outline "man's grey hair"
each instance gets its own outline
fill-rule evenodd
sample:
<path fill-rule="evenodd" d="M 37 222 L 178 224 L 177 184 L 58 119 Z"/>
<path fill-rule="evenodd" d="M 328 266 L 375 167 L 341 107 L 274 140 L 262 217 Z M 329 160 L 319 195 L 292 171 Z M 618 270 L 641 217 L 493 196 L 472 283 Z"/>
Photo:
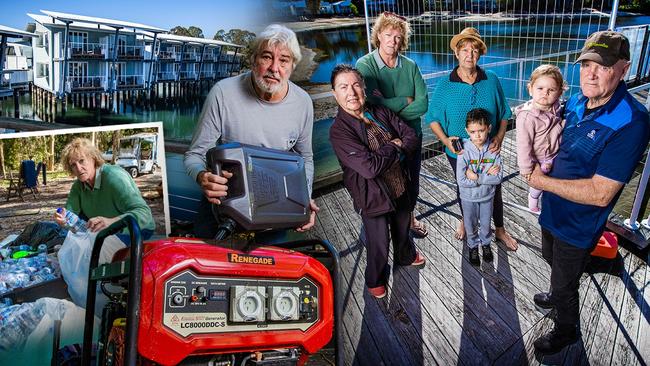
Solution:
<path fill-rule="evenodd" d="M 267 44 L 272 47 L 279 46 L 286 46 L 292 54 L 293 60 L 294 61 L 293 68 L 295 68 L 302 58 L 299 44 L 295 33 L 287 27 L 277 24 L 273 24 L 265 28 L 255 40 L 253 44 L 253 51 L 251 55 L 251 65 L 255 64 L 255 58 L 261 53 L 261 47 Z"/>

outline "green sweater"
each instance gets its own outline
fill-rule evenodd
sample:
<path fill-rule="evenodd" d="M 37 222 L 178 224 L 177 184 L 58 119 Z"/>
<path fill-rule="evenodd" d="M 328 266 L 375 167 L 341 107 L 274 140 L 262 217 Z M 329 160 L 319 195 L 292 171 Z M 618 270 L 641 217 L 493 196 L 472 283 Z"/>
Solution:
<path fill-rule="evenodd" d="M 142 229 L 155 230 L 155 225 L 152 214 L 135 183 L 122 167 L 105 164 L 96 170 L 95 183 L 93 189 L 77 180 L 73 184 L 66 202 L 66 209 L 80 215 L 82 214 L 89 219 L 94 217 L 101 216 L 108 218 L 120 217 L 128 213 L 133 215 Z"/>
<path fill-rule="evenodd" d="M 376 50 L 358 59 L 355 67 L 360 71 L 365 80 L 367 100 L 371 103 L 385 106 L 394 112 L 411 127 L 415 130 L 418 136 L 422 136 L 421 117 L 427 112 L 428 104 L 427 88 L 419 69 L 414 61 L 402 55 L 398 55 L 398 61 L 396 67 L 392 68 L 386 66 L 379 56 L 378 51 Z M 373 90 L 379 90 L 384 97 L 373 96 Z M 409 96 L 414 98 L 412 103 L 408 104 L 407 100 Z"/>

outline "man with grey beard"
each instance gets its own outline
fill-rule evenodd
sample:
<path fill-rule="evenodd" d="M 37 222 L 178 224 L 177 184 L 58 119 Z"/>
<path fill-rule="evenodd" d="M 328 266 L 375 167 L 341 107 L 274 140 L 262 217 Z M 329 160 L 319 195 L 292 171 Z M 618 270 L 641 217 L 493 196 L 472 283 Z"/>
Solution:
<path fill-rule="evenodd" d="M 286 151 L 295 151 L 304 158 L 310 194 L 313 180 L 313 154 L 312 147 L 313 105 L 308 94 L 289 80 L 291 73 L 302 58 L 295 33 L 282 25 L 270 25 L 255 40 L 251 57 L 251 71 L 243 74 L 219 81 L 211 90 L 204 105 L 190 148 L 184 156 L 184 164 L 187 172 L 200 186 L 204 194 L 194 225 L 194 233 L 200 238 L 213 238 L 217 230 L 217 223 L 210 208 L 211 204 L 220 204 L 222 199 L 227 196 L 227 181 L 233 174 L 224 170 L 222 176 L 212 174 L 206 167 L 205 153 L 216 144 L 237 142 Z M 303 231 L 313 227 L 318 208 L 312 199 L 310 221 L 296 230 Z"/>

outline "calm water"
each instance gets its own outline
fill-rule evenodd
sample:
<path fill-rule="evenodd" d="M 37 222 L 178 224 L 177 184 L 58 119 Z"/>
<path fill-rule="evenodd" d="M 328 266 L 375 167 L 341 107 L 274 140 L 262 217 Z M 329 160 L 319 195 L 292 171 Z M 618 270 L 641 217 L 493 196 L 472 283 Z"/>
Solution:
<path fill-rule="evenodd" d="M 431 25 L 415 27 L 408 56 L 416 61 L 424 74 L 453 68 L 456 60 L 448 54 L 448 44 L 451 34 L 457 33 L 466 26 L 471 25 L 477 28 L 484 37 L 489 49 L 487 55 L 481 58 L 480 63 L 484 64 L 569 50 L 578 48 L 587 35 L 597 30 L 606 28 L 608 19 L 593 19 L 562 24 L 551 21 L 524 20 L 515 22 L 471 23 L 447 21 Z M 152 110 L 128 107 L 125 114 L 102 114 L 98 116 L 93 112 L 76 108 L 69 108 L 65 118 L 59 122 L 85 126 L 119 124 L 159 121 L 163 122 L 165 138 L 190 140 L 201 110 L 202 99 L 191 103 L 164 105 Z M 337 63 L 353 63 L 367 52 L 367 46 L 364 26 L 327 31 L 304 32 L 299 34 L 300 42 L 308 47 L 320 49 L 326 55 L 313 75 L 311 81 L 319 83 L 328 83 L 331 70 Z M 316 177 L 323 177 L 339 169 L 327 138 L 332 119 L 315 121 L 313 146 L 315 154 Z M 522 85 L 515 80 L 519 66 L 515 64 L 490 68 L 500 76 L 506 94 L 514 105 L 522 90 Z M 32 110 L 28 95 L 21 98 L 20 113 L 21 118 L 38 119 Z M 649 16 L 619 18 L 618 26 L 650 23 Z M 0 111 L 3 116 L 13 116 L 13 101 L 0 102 Z M 565 77 L 570 81 L 577 80 L 577 68 L 568 65 L 565 69 Z M 537 64 L 523 63 L 523 75 L 528 75 Z M 550 36 L 557 38 L 568 38 L 572 39 L 551 45 Z M 425 139 L 432 139 L 428 127 L 424 125 Z M 431 91 L 436 80 L 430 77 L 427 81 Z"/>
<path fill-rule="evenodd" d="M 594 18 L 580 22 L 562 23 L 552 20 L 524 20 L 512 22 L 471 23 L 467 22 L 447 21 L 425 26 L 414 26 L 410 47 L 406 54 L 418 64 L 423 74 L 451 69 L 456 65 L 456 61 L 450 53 L 449 44 L 452 35 L 458 33 L 466 26 L 472 26 L 478 29 L 488 46 L 488 53 L 480 59 L 479 64 L 486 64 L 518 58 L 525 58 L 579 49 L 587 36 L 595 31 L 607 28 L 608 18 Z M 329 83 L 331 69 L 338 63 L 355 63 L 357 59 L 367 53 L 367 44 L 365 26 L 351 28 L 313 32 L 304 32 L 299 34 L 300 42 L 306 46 L 320 50 L 326 55 L 313 75 L 311 81 L 319 83 Z M 617 18 L 617 27 L 641 24 L 650 24 L 650 16 Z M 516 77 L 511 67 L 490 68 L 505 80 Z M 566 75 L 568 79 L 572 79 L 572 75 Z M 556 42 L 559 37 L 562 41 Z M 513 84 L 509 89 L 515 88 Z"/>

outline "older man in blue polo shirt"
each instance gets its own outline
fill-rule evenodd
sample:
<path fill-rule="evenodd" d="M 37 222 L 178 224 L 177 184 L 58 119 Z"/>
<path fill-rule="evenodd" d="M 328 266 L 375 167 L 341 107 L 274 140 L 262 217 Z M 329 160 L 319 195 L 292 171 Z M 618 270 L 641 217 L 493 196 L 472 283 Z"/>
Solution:
<path fill-rule="evenodd" d="M 576 63 L 580 63 L 580 92 L 568 100 L 565 113 L 566 123 L 558 156 L 549 175 L 544 175 L 537 165 L 529 181 L 530 186 L 545 191 L 542 201 L 542 211 L 539 221 L 542 228 L 542 255 L 551 266 L 551 292 L 534 295 L 534 301 L 539 307 L 556 309 L 555 328 L 550 332 L 537 339 L 534 343 L 536 350 L 543 354 L 556 353 L 579 339 L 579 281 L 592 251 L 603 232 L 608 218 L 624 186 L 630 179 L 650 139 L 650 129 L 647 110 L 628 92 L 623 79 L 630 66 L 629 41 L 620 32 L 602 31 L 589 36 Z"/>

